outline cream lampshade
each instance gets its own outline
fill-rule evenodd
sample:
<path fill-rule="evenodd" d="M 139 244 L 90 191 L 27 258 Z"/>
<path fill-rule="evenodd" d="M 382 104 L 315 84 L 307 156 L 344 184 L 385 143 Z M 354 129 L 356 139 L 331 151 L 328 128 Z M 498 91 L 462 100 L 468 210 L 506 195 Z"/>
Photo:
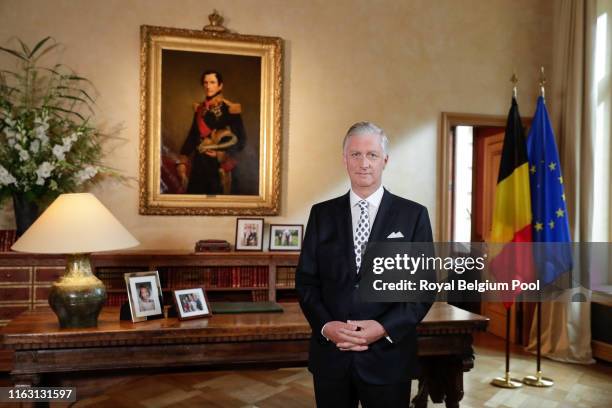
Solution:
<path fill-rule="evenodd" d="M 61 327 L 96 327 L 99 313 L 106 300 L 106 291 L 102 282 L 93 274 L 89 258 L 89 253 L 122 249 L 137 246 L 139 243 L 95 196 L 89 193 L 61 194 L 19 239 L 11 248 L 16 251 L 34 253 L 57 254 L 66 254 L 66 274 L 54 283 L 49 296 L 50 305 L 58 317 Z"/>

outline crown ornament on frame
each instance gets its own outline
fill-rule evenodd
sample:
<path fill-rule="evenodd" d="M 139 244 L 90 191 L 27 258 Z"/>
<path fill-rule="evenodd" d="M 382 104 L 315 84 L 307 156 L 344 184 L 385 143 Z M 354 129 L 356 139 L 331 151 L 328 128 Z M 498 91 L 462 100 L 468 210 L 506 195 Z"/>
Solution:
<path fill-rule="evenodd" d="M 229 31 L 224 25 L 223 27 L 223 22 L 224 18 L 218 13 L 215 8 L 212 13 L 208 15 L 208 17 L 210 24 L 203 27 L 203 30 L 215 33 L 221 33 Z"/>

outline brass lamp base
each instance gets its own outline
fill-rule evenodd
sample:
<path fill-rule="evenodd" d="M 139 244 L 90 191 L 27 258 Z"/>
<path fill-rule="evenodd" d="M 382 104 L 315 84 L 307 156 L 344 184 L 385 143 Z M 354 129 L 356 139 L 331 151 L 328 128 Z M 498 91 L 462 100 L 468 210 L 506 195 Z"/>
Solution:
<path fill-rule="evenodd" d="M 498 377 L 496 378 L 491 381 L 491 385 L 492 385 L 503 388 L 514 389 L 522 387 L 523 385 L 520 381 L 520 380 L 514 378 L 510 378 L 510 376 L 509 372 L 506 372 L 505 377 Z"/>
<path fill-rule="evenodd" d="M 52 309 L 56 313 L 61 328 L 79 328 L 96 327 L 99 314 L 106 300 L 106 291 L 104 285 L 92 272 L 88 254 L 79 254 L 75 255 L 68 255 L 66 261 L 66 274 L 54 283 L 49 295 L 49 303 Z"/>
<path fill-rule="evenodd" d="M 545 377 L 542 376 L 542 372 L 538 371 L 536 376 L 528 376 L 524 377 L 523 382 L 525 384 L 530 386 L 539 387 L 550 387 L 554 385 L 554 381 L 552 379 Z"/>

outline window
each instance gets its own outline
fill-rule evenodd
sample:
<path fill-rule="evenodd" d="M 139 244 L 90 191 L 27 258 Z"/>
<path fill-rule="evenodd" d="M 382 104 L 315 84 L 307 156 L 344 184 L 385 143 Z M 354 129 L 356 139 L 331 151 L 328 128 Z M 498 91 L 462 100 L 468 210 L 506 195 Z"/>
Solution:
<path fill-rule="evenodd" d="M 454 180 L 454 215 L 453 242 L 471 242 L 472 218 L 472 168 L 473 146 L 473 128 L 470 126 L 457 126 L 455 132 L 455 157 Z"/>
<path fill-rule="evenodd" d="M 611 24 L 612 0 L 598 0 L 597 5 L 596 41 L 594 59 L 596 104 L 594 146 L 594 178 L 593 241 L 609 241 L 612 234 L 612 226 L 610 222 L 611 209 L 610 202 L 611 195 L 610 184 L 611 171 L 610 162 L 611 133 L 610 120 L 612 108 L 612 96 L 611 65 L 612 29 Z"/>

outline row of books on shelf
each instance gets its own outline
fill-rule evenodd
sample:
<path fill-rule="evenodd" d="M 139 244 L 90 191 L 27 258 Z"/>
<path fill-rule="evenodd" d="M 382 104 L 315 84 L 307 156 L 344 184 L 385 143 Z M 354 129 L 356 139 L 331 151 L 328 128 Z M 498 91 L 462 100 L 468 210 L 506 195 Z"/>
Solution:
<path fill-rule="evenodd" d="M 160 270 L 162 283 L 164 286 L 164 274 L 165 276 L 165 286 L 174 288 L 202 286 L 206 288 L 229 288 L 252 287 L 268 287 L 268 266 L 216 266 L 214 267 L 182 267 L 164 268 L 165 270 Z"/>
<path fill-rule="evenodd" d="M 277 287 L 291 288 L 295 288 L 295 279 L 296 267 L 277 267 L 276 284 Z"/>
<path fill-rule="evenodd" d="M 215 267 L 169 267 L 159 268 L 159 275 L 162 287 L 169 288 L 188 288 L 193 287 L 216 288 L 267 287 L 269 274 L 267 266 L 219 266 Z M 96 274 L 104 283 L 108 289 L 124 289 L 126 285 L 124 277 L 124 273 L 143 271 L 143 268 L 97 268 Z"/>
<path fill-rule="evenodd" d="M 0 230 L 0 252 L 7 252 L 11 251 L 12 244 L 13 245 L 16 241 L 17 237 L 16 236 L 16 230 Z"/>
<path fill-rule="evenodd" d="M 147 271 L 147 267 L 97 267 L 95 273 L 98 278 L 103 282 L 107 289 L 126 289 L 126 282 L 124 276 L 125 273 L 140 272 Z"/>
<path fill-rule="evenodd" d="M 264 301 L 268 301 L 269 299 L 268 291 L 266 290 L 253 290 L 252 293 L 252 300 L 253 302 Z"/>
<path fill-rule="evenodd" d="M 107 300 L 106 305 L 109 306 L 121 306 L 126 302 L 128 301 L 128 297 L 127 292 L 125 293 L 107 293 Z"/>

